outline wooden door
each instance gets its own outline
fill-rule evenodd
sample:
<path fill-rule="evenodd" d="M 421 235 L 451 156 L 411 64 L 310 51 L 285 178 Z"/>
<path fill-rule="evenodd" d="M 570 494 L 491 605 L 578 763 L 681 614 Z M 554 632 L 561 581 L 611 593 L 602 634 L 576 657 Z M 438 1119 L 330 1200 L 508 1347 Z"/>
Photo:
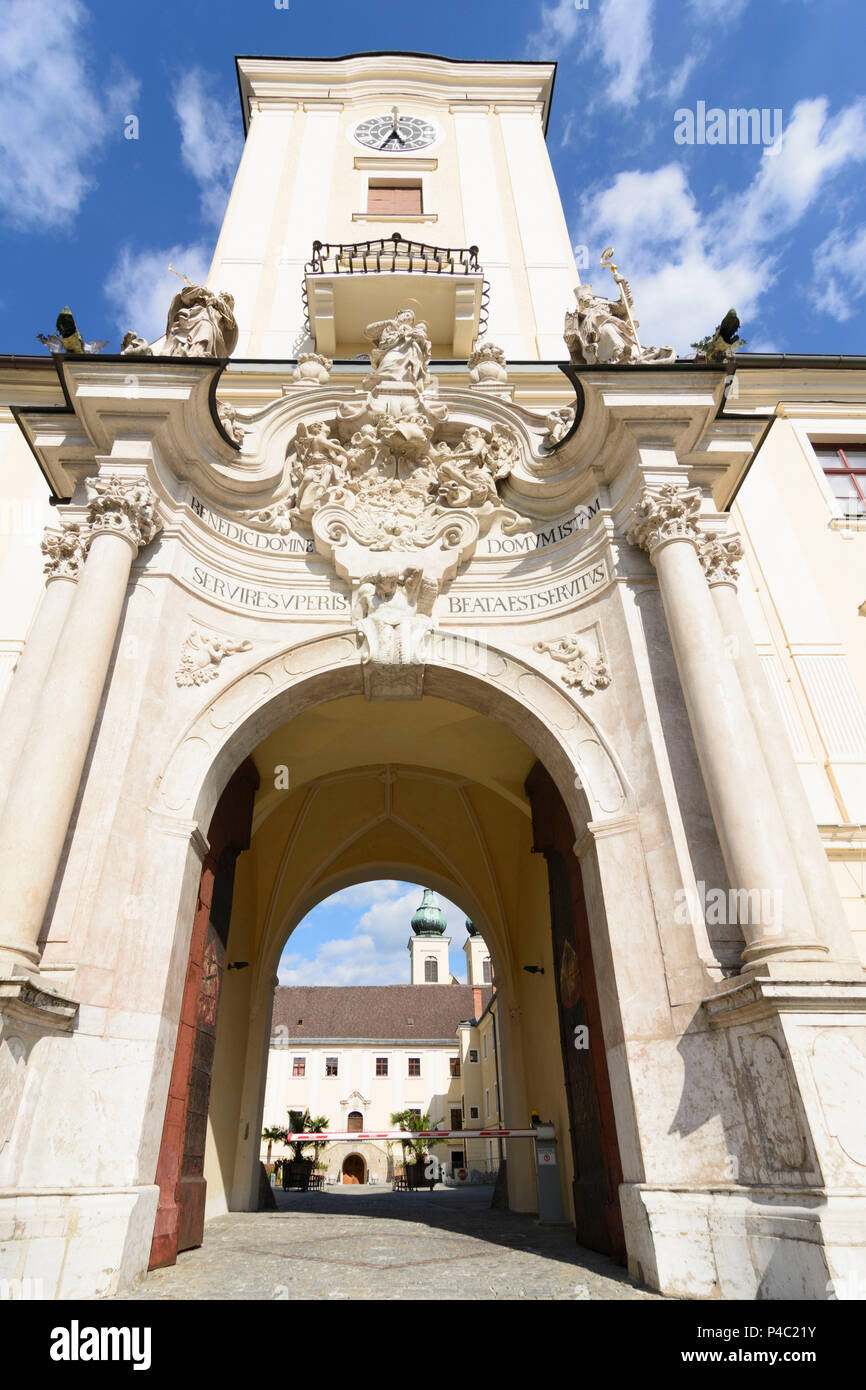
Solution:
<path fill-rule="evenodd" d="M 541 764 L 536 764 L 525 784 L 532 806 L 535 851 L 543 853 L 547 862 L 554 966 L 562 1053 L 566 1084 L 575 1177 L 573 1188 L 577 1242 L 627 1263 L 618 1191 L 622 1178 L 580 866 L 573 852 L 574 830 L 558 789 Z"/>
<path fill-rule="evenodd" d="M 363 1185 L 365 1177 L 365 1161 L 359 1154 L 349 1154 L 344 1161 L 342 1171 L 342 1180 L 344 1185 Z"/>
<path fill-rule="evenodd" d="M 149 1267 L 154 1269 L 175 1263 L 177 1252 L 202 1243 L 206 1190 L 203 1172 L 209 1096 L 215 1045 L 218 1009 L 231 912 L 235 867 L 239 854 L 249 847 L 254 797 L 259 779 L 254 764 L 248 758 L 230 779 L 216 807 L 208 832 L 209 850 L 203 862 L 155 1182 L 160 1190 Z"/>

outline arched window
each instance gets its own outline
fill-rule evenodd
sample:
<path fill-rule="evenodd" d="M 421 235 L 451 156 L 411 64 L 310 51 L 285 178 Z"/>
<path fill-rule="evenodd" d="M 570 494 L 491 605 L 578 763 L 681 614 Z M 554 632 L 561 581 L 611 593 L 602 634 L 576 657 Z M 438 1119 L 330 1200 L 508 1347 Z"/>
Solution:
<path fill-rule="evenodd" d="M 438 982 L 438 960 L 434 957 L 430 956 L 425 959 L 425 982 Z"/>
<path fill-rule="evenodd" d="M 361 1112 L 353 1111 L 348 1113 L 347 1128 L 347 1132 L 361 1132 L 363 1129 L 363 1116 Z"/>

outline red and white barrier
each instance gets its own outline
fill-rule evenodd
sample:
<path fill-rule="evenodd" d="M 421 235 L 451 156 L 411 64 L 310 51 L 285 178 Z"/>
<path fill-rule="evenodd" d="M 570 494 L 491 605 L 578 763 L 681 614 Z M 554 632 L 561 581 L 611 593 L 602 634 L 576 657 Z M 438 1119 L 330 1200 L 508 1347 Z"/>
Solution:
<path fill-rule="evenodd" d="M 534 1128 L 522 1129 L 476 1129 L 417 1131 L 337 1131 L 288 1133 L 284 1142 L 356 1142 L 380 1140 L 392 1141 L 403 1141 L 494 1138 L 539 1138 L 539 1131 Z"/>

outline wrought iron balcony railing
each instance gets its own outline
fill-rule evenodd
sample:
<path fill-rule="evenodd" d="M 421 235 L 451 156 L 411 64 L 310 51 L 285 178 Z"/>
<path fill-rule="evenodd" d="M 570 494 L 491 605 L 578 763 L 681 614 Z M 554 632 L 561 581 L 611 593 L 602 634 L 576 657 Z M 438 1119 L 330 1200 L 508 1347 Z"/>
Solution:
<path fill-rule="evenodd" d="M 481 337 L 486 330 L 488 316 L 489 282 L 484 278 L 477 245 L 466 248 L 439 247 L 408 239 L 397 232 L 386 238 L 354 243 L 324 243 L 318 240 L 313 243 L 311 259 L 305 264 L 305 278 L 302 289 L 307 332 L 310 328 L 307 277 L 364 276 L 395 273 L 429 275 L 433 277 L 481 277 L 481 287 L 476 336 Z"/>
<path fill-rule="evenodd" d="M 390 237 L 371 241 L 345 244 L 313 243 L 312 256 L 305 268 L 308 273 L 342 274 L 405 271 L 440 274 L 483 274 L 478 261 L 478 247 L 460 248 L 442 248 L 403 238 L 400 233 L 394 233 Z"/>

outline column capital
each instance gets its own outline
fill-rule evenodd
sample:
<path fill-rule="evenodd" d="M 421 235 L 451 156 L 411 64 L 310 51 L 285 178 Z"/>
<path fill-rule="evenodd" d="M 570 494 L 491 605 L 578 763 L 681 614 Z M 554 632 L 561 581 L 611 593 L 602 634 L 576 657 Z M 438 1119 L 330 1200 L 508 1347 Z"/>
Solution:
<path fill-rule="evenodd" d="M 144 479 L 124 479 L 116 474 L 108 474 L 87 480 L 88 508 L 88 519 L 91 529 L 91 539 L 101 533 L 108 532 L 121 535 L 138 550 L 148 544 L 163 527 L 157 512 L 157 497 Z"/>
<path fill-rule="evenodd" d="M 701 533 L 697 525 L 702 497 L 700 489 L 668 483 L 655 486 L 646 486 L 634 508 L 626 534 L 631 543 L 644 549 L 652 556 L 661 545 L 674 540 L 690 541 L 697 548 L 701 541 Z"/>
<path fill-rule="evenodd" d="M 743 557 L 744 551 L 740 537 L 736 532 L 720 533 L 709 533 L 699 547 L 699 556 L 710 587 L 723 584 L 729 585 L 736 589 L 739 575 L 738 566 Z"/>
<path fill-rule="evenodd" d="M 41 542 L 41 551 L 45 558 L 44 569 L 47 583 L 55 579 L 66 579 L 76 581 L 79 577 L 85 558 L 90 535 L 88 525 L 76 522 L 63 522 L 59 531 L 47 527 Z"/>

